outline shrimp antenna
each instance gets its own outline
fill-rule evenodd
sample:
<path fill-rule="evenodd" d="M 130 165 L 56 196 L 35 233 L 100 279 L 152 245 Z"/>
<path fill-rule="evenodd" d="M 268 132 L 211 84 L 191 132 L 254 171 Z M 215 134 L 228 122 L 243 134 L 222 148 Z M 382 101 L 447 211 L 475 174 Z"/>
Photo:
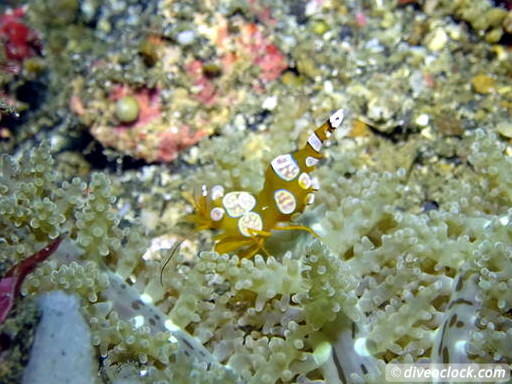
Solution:
<path fill-rule="evenodd" d="M 161 269 L 160 274 L 160 282 L 163 288 L 163 273 L 165 268 L 174 255 L 178 252 L 184 240 L 180 240 L 182 241 L 175 242 L 173 246 L 170 251 L 170 253 L 168 257 L 164 263 Z"/>

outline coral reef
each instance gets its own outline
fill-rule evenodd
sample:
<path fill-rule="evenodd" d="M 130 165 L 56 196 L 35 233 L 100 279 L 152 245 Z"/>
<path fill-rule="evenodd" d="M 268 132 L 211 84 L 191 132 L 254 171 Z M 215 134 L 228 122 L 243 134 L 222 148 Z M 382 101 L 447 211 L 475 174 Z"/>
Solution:
<path fill-rule="evenodd" d="M 60 188 L 88 190 L 80 199 L 75 195 L 73 208 L 61 201 L 58 184 L 44 173 L 29 172 L 22 176 L 40 186 L 39 193 L 54 182 L 54 205 L 49 199 L 39 208 L 33 191 L 30 205 L 12 181 L 21 179 L 21 169 L 34 168 L 31 162 L 51 164 L 51 158 L 38 151 L 21 159 L 27 164 L 20 169 L 4 156 L 3 185 L 8 185 L 17 198 L 18 233 L 24 232 L 23 239 L 38 235 L 46 237 L 64 223 L 71 236 L 59 257 L 42 264 L 24 285 L 24 293 L 61 289 L 76 293 L 82 298 L 86 315 L 100 354 L 105 357 L 103 371 L 111 379 L 136 375 L 150 382 L 161 379 L 187 381 L 176 369 L 176 363 L 190 360 L 176 341 L 183 334 L 190 334 L 212 359 L 227 365 L 247 383 L 290 381 L 298 377 L 323 378 L 329 382 L 352 380 L 380 381 L 384 362 L 426 359 L 441 362 L 506 362 L 510 300 L 506 299 L 510 274 L 506 243 L 510 237 L 509 215 L 501 213 L 511 200 L 501 192 L 508 190 L 507 158 L 499 157 L 503 149 L 494 134 L 478 131 L 464 139 L 470 163 L 480 181 L 479 192 L 473 188 L 470 194 L 487 202 L 485 211 L 473 210 L 463 193 L 466 184 L 459 185 L 460 193 L 434 210 L 418 214 L 397 209 L 407 193 L 406 174 L 402 169 L 395 174 L 373 170 L 351 172 L 353 160 L 331 163 L 343 176 L 329 167 L 318 169 L 319 176 L 327 180 L 318 197 L 321 202 L 310 225 L 321 234 L 323 244 L 306 236 L 269 243 L 269 250 L 276 255 L 265 260 L 257 255 L 253 261 L 241 260 L 236 256 L 204 252 L 191 258 L 185 253 L 175 255 L 163 273 L 163 287 L 158 280 L 158 263 L 140 258 L 145 247 L 136 236 L 120 249 L 114 239 L 109 245 L 90 241 L 104 224 L 103 233 L 121 242 L 123 234 L 108 208 L 112 202 L 105 177 L 92 177 L 89 187 L 76 181 L 70 185 L 62 183 Z M 38 221 L 23 221 L 22 211 L 28 217 L 33 203 L 39 216 L 45 218 L 44 212 L 60 206 L 65 220 L 44 220 L 55 225 L 45 227 Z M 215 374 L 207 370 L 206 377 L 214 381 Z M 132 291 L 125 294 L 126 285 L 133 285 Z M 134 356 L 138 362 L 134 367 L 129 363 Z M 122 309 L 128 301 L 134 309 Z M 496 169 L 489 172 L 488 164 L 494 164 Z M 170 329 L 181 329 L 173 337 Z M 111 276 L 110 268 L 122 277 Z M 468 304 L 458 304 L 462 297 Z"/>
<path fill-rule="evenodd" d="M 145 306 L 139 299 L 140 293 L 129 292 L 121 294 L 127 283 L 118 283 L 119 276 L 109 270 L 109 266 L 126 279 L 134 272 L 147 245 L 140 231 L 133 227 L 123 230 L 119 228 L 119 217 L 112 210 L 112 204 L 115 200 L 111 193 L 108 179 L 102 174 L 93 174 L 88 184 L 75 177 L 71 183 L 61 180 L 57 174 L 49 171 L 54 163 L 45 144 L 38 149 L 25 155 L 17 162 L 5 154 L 1 159 L 1 182 L 0 209 L 2 213 L 2 237 L 1 252 L 4 266 L 21 257 L 35 245 L 45 242 L 61 233 L 67 233 L 67 239 L 52 260 L 43 263 L 26 281 L 22 289 L 25 294 L 32 292 L 44 292 L 58 289 L 75 293 L 89 306 L 88 319 L 92 329 L 93 344 L 98 345 L 100 354 L 108 358 L 104 362 L 105 375 L 115 378 L 121 365 L 136 355 L 141 364 L 149 364 L 157 361 L 161 364 L 168 364 L 172 360 L 180 359 L 183 369 L 196 370 L 198 375 L 207 375 L 228 380 L 229 372 L 220 368 L 213 358 L 204 366 L 208 353 L 174 329 L 174 325 L 166 323 L 164 315 L 150 309 L 142 310 L 145 316 L 149 313 L 154 313 L 160 325 L 153 330 L 132 322 L 143 315 L 124 310 L 127 302 L 131 302 L 135 310 Z M 148 382 L 153 382 L 159 376 L 175 378 L 187 376 L 182 372 L 156 370 L 155 375 L 148 375 Z M 191 358 L 191 349 L 201 358 L 195 360 Z M 176 349 L 178 341 L 187 347 Z M 148 319 L 149 323 L 156 323 L 155 319 Z"/>
<path fill-rule="evenodd" d="M 161 2 L 162 25 L 160 29 L 123 47 L 122 51 L 112 50 L 96 59 L 92 64 L 92 76 L 74 79 L 74 93 L 71 98 L 71 106 L 96 139 L 105 146 L 115 148 L 118 152 L 150 162 L 169 162 L 175 159 L 179 152 L 218 130 L 232 118 L 236 104 L 244 103 L 251 92 L 263 93 L 267 86 L 276 80 L 288 66 L 285 54 L 269 39 L 265 26 L 249 22 L 241 17 L 228 18 L 214 12 L 215 4 L 199 7 L 198 13 L 186 25 L 180 26 L 179 22 L 184 16 L 180 3 Z M 120 121 L 118 114 L 114 112 L 119 105 L 112 102 L 129 93 L 136 99 L 141 115 L 129 122 Z M 151 89 L 144 88 L 151 83 Z"/>
<path fill-rule="evenodd" d="M 383 383 L 385 365 L 390 362 L 511 363 L 512 317 L 511 281 L 512 147 L 509 118 L 512 106 L 509 2 L 473 1 L 323 1 L 217 0 L 201 2 L 119 0 L 114 2 L 62 0 L 34 0 L 26 10 L 28 27 L 41 33 L 42 55 L 24 60 L 22 72 L 0 74 L 3 93 L 27 95 L 36 81 L 44 93 L 16 123 L 2 115 L 10 136 L 0 144 L 11 153 L 0 158 L 0 276 L 60 236 L 64 237 L 59 249 L 27 276 L 10 312 L 0 327 L 0 381 L 16 382 L 21 376 L 38 318 L 33 297 L 57 289 L 76 296 L 91 333 L 91 345 L 99 363 L 99 381 L 107 383 Z M 237 250 L 224 254 L 214 253 L 215 230 L 195 231 L 184 219 L 194 209 L 184 196 L 205 185 L 257 194 L 264 186 L 266 166 L 278 155 L 292 151 L 306 141 L 310 131 L 340 107 L 346 111 L 346 124 L 335 132 L 318 169 L 311 173 L 321 181 L 315 203 L 296 218 L 297 224 L 313 229 L 320 239 L 298 232 L 274 232 L 264 245 L 269 254 L 246 259 Z M 126 167 L 126 157 L 144 160 Z M 29 65 L 32 58 L 43 66 L 37 70 Z M 55 7 L 64 10 L 54 18 Z"/>
<path fill-rule="evenodd" d="M 462 20 L 467 22 L 477 31 L 478 35 L 483 36 L 488 43 L 497 43 L 504 35 L 512 33 L 511 23 L 512 19 L 510 11 L 511 7 L 509 2 L 505 7 L 499 6 L 499 2 L 491 2 L 485 1 L 477 3 L 462 0 L 453 2 L 441 1 L 437 5 L 435 1 L 426 1 L 424 5 L 425 11 L 428 13 L 442 12 L 444 14 L 450 14 Z"/>

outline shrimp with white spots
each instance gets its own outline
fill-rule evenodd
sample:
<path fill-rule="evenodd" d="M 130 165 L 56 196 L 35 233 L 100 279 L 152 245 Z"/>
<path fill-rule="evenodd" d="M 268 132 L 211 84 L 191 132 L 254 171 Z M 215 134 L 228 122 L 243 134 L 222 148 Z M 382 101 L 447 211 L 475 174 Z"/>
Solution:
<path fill-rule="evenodd" d="M 256 196 L 246 191 L 237 191 L 225 192 L 222 186 L 216 185 L 209 189 L 203 185 L 201 195 L 191 200 L 195 210 L 187 219 L 196 224 L 197 229 L 215 229 L 220 231 L 215 237 L 215 251 L 221 253 L 236 252 L 241 257 L 253 257 L 259 250 L 268 255 L 263 243 L 272 235 L 272 231 L 295 230 L 306 231 L 317 237 L 316 233 L 309 227 L 291 224 L 292 218 L 303 212 L 306 207 L 314 202 L 314 192 L 319 189 L 318 180 L 310 175 L 324 155 L 322 153 L 322 147 L 336 129 L 342 125 L 345 113 L 340 109 L 330 116 L 330 118 L 310 135 L 304 147 L 291 153 L 279 155 L 272 160 L 265 173 L 265 182 L 263 188 Z"/>

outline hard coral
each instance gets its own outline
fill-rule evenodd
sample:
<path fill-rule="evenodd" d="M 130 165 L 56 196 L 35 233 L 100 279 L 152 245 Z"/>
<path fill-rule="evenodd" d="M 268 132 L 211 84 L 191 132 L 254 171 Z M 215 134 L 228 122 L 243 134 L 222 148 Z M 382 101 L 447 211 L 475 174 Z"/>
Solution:
<path fill-rule="evenodd" d="M 250 64 L 255 66 L 259 71 L 259 79 L 268 82 L 277 79 L 288 66 L 286 57 L 276 45 L 272 43 L 262 27 L 257 24 L 239 20 L 235 22 L 239 30 L 238 34 L 230 34 L 227 20 L 221 20 L 217 33 L 217 43 L 223 58 L 231 58 L 230 53 L 234 45 L 236 56 L 232 64 L 234 65 L 241 60 L 247 60 Z"/>
<path fill-rule="evenodd" d="M 192 80 L 194 86 L 198 88 L 198 91 L 195 95 L 195 98 L 206 106 L 210 106 L 214 104 L 216 100 L 216 96 L 217 90 L 215 85 L 213 81 L 207 77 L 204 73 L 204 66 L 202 62 L 198 60 L 193 60 L 186 65 L 185 70 Z"/>
<path fill-rule="evenodd" d="M 127 97 L 132 97 L 139 111 L 133 121 L 120 121 L 116 123 L 111 123 L 117 118 L 121 120 L 116 114 L 110 110 L 105 111 L 100 109 L 100 105 L 95 102 L 91 103 L 88 108 L 80 102 L 76 95 L 71 99 L 71 106 L 78 114 L 83 115 L 97 108 L 99 113 L 103 113 L 101 120 L 96 122 L 91 128 L 91 134 L 104 145 L 115 148 L 133 156 L 151 162 L 169 162 L 176 159 L 180 151 L 195 144 L 207 135 L 206 131 L 202 130 L 193 131 L 189 125 L 177 122 L 173 123 L 165 121 L 162 110 L 162 103 L 159 88 L 146 88 L 134 89 L 125 85 L 115 85 L 110 91 L 108 99 L 113 102 L 118 102 Z"/>
<path fill-rule="evenodd" d="M 219 17 L 218 24 L 214 29 L 213 41 L 217 49 L 218 59 L 222 65 L 219 69 L 219 80 L 211 79 L 206 72 L 205 63 L 196 59 L 187 63 L 185 69 L 193 84 L 197 89 L 195 96 L 197 100 L 207 106 L 221 105 L 239 98 L 235 92 L 226 91 L 221 85 L 230 79 L 239 76 L 240 69 L 250 70 L 254 69 L 256 73 L 251 82 L 253 89 L 263 90 L 265 84 L 277 79 L 288 66 L 286 57 L 278 47 L 271 42 L 264 29 L 260 25 L 239 19 L 234 22 L 238 29 L 237 33 L 231 32 L 228 20 Z"/>
<path fill-rule="evenodd" d="M 166 162 L 176 158 L 178 152 L 207 136 L 224 128 L 236 114 L 247 115 L 246 102 L 255 107 L 261 105 L 263 92 L 274 86 L 275 82 L 288 66 L 287 52 L 272 35 L 274 22 L 267 4 L 252 2 L 248 12 L 256 14 L 259 22 L 244 14 L 218 12 L 221 2 L 215 1 L 199 6 L 184 19 L 180 16 L 183 10 L 178 2 L 161 2 L 162 25 L 161 30 L 157 29 L 130 44 L 109 49 L 89 59 L 86 78 L 75 78 L 73 96 L 68 100 L 71 108 L 98 141 L 122 154 L 152 162 L 159 161 Z M 126 115 L 115 116 L 113 105 L 125 96 L 131 97 L 122 107 L 130 109 Z M 133 99 L 137 100 L 139 111 L 138 115 Z"/>
<path fill-rule="evenodd" d="M 172 130 L 163 131 L 160 135 L 160 143 L 158 150 L 157 161 L 168 162 L 176 159 L 180 151 L 195 144 L 208 135 L 205 131 L 200 131 L 192 132 L 188 125 L 184 125 L 175 132 Z"/>
<path fill-rule="evenodd" d="M 249 10 L 255 15 L 259 21 L 268 26 L 274 26 L 277 24 L 277 20 L 272 15 L 272 11 L 270 6 L 264 5 L 261 1 L 257 0 L 248 0 Z"/>

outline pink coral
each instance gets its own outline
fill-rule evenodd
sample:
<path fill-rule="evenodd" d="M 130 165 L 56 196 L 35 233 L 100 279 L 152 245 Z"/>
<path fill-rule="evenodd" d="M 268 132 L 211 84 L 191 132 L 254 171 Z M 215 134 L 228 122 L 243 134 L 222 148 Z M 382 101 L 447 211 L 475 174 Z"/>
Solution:
<path fill-rule="evenodd" d="M 286 59 L 283 53 L 276 46 L 272 44 L 264 45 L 263 51 L 255 58 L 254 63 L 260 67 L 261 71 L 261 78 L 266 81 L 271 81 L 277 79 L 281 74 L 288 66 Z"/>
<path fill-rule="evenodd" d="M 158 161 L 169 162 L 175 159 L 180 151 L 195 144 L 208 135 L 205 131 L 197 131 L 192 133 L 189 126 L 185 125 L 175 132 L 168 130 L 160 134 L 160 141 L 158 151 Z"/>
<path fill-rule="evenodd" d="M 265 81 L 271 81 L 277 79 L 280 75 L 288 66 L 288 64 L 285 56 L 278 47 L 270 42 L 269 38 L 265 36 L 261 27 L 254 23 L 242 24 L 241 33 L 238 39 L 238 43 L 240 51 L 250 58 L 251 62 L 260 69 L 260 78 Z"/>
<path fill-rule="evenodd" d="M 210 106 L 214 104 L 216 100 L 216 88 L 212 80 L 208 79 L 203 73 L 203 63 L 198 60 L 194 60 L 186 65 L 185 69 L 187 73 L 193 81 L 193 85 L 198 88 L 198 92 L 195 96 L 200 102 L 207 106 Z"/>
<path fill-rule="evenodd" d="M 83 115 L 86 113 L 86 109 L 82 101 L 78 95 L 74 94 L 70 97 L 69 104 L 69 106 L 71 110 L 72 111 L 78 115 Z"/>
<path fill-rule="evenodd" d="M 357 13 L 356 11 L 355 17 L 356 25 L 359 27 L 365 27 L 368 23 L 367 17 L 366 16 L 363 12 L 359 11 Z"/>
<path fill-rule="evenodd" d="M 259 75 L 252 84 L 252 89 L 265 90 L 261 83 L 266 83 L 276 80 L 288 66 L 287 58 L 276 45 L 271 42 L 260 25 L 239 20 L 239 33 L 235 35 L 229 32 L 227 19 L 220 19 L 216 31 L 215 44 L 218 50 L 219 60 L 222 65 L 223 76 L 231 76 L 238 63 L 245 62 L 259 69 Z M 197 91 L 193 96 L 199 101 L 206 106 L 221 104 L 234 98 L 217 88 L 215 80 L 206 77 L 203 70 L 204 64 L 199 60 L 192 60 L 185 66 L 185 70 Z M 269 16 L 263 11 L 263 15 Z"/>
<path fill-rule="evenodd" d="M 270 26 L 274 26 L 277 24 L 277 20 L 272 17 L 271 9 L 269 7 L 262 5 L 260 1 L 256 0 L 248 0 L 249 8 L 251 11 L 257 18 L 260 21 L 264 24 Z"/>

